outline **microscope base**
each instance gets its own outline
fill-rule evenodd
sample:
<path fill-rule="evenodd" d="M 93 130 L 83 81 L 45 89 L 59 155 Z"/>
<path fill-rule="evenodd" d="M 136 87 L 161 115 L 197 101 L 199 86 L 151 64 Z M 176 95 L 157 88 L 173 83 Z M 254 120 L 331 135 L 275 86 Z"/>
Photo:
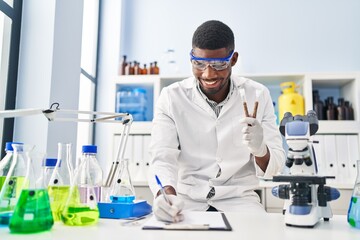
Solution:
<path fill-rule="evenodd" d="M 311 206 L 312 208 L 309 214 L 304 215 L 300 215 L 294 214 L 290 212 L 290 208 L 287 208 L 285 213 L 285 217 L 284 221 L 287 226 L 298 227 L 309 228 L 313 228 L 323 217 L 324 221 L 330 221 L 328 220 L 332 217 L 332 213 L 329 205 L 325 207 L 313 206 Z"/>

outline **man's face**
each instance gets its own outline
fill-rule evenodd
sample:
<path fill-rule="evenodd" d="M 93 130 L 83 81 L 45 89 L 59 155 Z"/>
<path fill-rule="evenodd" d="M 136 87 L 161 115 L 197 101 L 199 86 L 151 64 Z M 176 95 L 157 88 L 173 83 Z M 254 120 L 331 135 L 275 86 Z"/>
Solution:
<path fill-rule="evenodd" d="M 222 101 L 226 96 L 228 92 L 229 88 L 229 81 L 231 73 L 231 69 L 233 65 L 235 65 L 237 58 L 237 53 L 235 52 L 232 57 L 229 63 L 228 67 L 222 70 L 215 70 L 212 66 L 208 65 L 205 69 L 201 70 L 197 68 L 193 65 L 192 68 L 194 76 L 198 79 L 201 88 L 205 95 L 210 99 L 219 102 L 216 100 Z M 192 53 L 194 57 L 199 58 L 225 58 L 229 56 L 230 52 L 226 48 L 222 48 L 213 50 L 194 48 Z"/>

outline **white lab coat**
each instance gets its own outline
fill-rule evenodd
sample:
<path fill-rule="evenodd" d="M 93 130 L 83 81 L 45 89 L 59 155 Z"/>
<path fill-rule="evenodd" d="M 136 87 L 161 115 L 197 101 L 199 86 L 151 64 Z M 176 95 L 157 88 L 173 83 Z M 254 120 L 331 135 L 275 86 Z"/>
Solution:
<path fill-rule="evenodd" d="M 235 91 L 222 109 L 218 117 L 213 110 L 196 89 L 196 79 L 192 77 L 163 88 L 156 105 L 154 116 L 150 151 L 151 159 L 148 179 L 150 188 L 155 196 L 159 189 L 154 177 L 156 173 L 164 185 L 172 185 L 185 202 L 185 209 L 196 210 L 206 210 L 210 204 L 221 211 L 241 211 L 248 208 L 252 205 L 260 205 L 258 196 L 253 190 L 259 185 L 257 176 L 270 177 L 279 172 L 284 165 L 285 157 L 280 133 L 276 125 L 276 117 L 274 113 L 273 103 L 268 90 L 264 85 L 243 77 L 231 76 L 235 86 Z M 242 142 L 242 129 L 244 125 L 238 122 L 245 116 L 239 90 L 241 88 L 245 89 L 248 108 L 251 115 L 255 100 L 255 90 L 260 88 L 261 92 L 256 118 L 262 125 L 264 132 L 264 140 L 270 152 L 270 160 L 265 173 L 258 167 L 248 149 Z M 215 196 L 208 201 L 206 197 L 211 187 L 215 187 Z M 215 178 L 220 168 L 222 174 Z"/>

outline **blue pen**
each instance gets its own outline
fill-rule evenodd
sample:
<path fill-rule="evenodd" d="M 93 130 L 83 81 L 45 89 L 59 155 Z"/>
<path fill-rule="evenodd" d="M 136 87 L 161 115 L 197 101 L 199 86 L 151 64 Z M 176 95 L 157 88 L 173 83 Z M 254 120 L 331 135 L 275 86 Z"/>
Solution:
<path fill-rule="evenodd" d="M 160 189 L 161 195 L 162 193 L 166 201 L 170 206 L 171 204 L 171 203 L 167 196 L 167 194 L 165 192 L 161 182 L 160 181 L 157 175 L 155 175 L 156 181 L 159 186 L 160 186 Z"/>

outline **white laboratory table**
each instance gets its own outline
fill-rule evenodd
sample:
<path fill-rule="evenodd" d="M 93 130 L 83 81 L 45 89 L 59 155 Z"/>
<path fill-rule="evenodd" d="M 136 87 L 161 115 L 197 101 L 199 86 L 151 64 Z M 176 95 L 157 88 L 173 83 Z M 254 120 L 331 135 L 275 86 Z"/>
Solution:
<path fill-rule="evenodd" d="M 237 240 L 241 239 L 278 240 L 284 239 L 289 240 L 309 240 L 313 239 L 340 240 L 351 240 L 360 239 L 360 229 L 353 228 L 347 223 L 345 215 L 336 215 L 328 222 L 321 221 L 313 228 L 303 228 L 289 227 L 284 224 L 284 215 L 276 213 L 267 213 L 259 215 L 253 215 L 238 213 L 230 213 L 225 213 L 233 230 L 229 231 L 187 231 L 165 230 L 142 230 L 141 225 L 148 219 L 139 220 L 138 225 L 122 226 L 123 220 L 100 219 L 99 223 L 93 226 L 79 227 L 71 227 L 63 225 L 61 222 L 56 222 L 51 231 L 32 234 L 11 234 L 7 227 L 0 227 L 0 240 L 6 240 L 19 239 L 26 240 L 100 240 L 114 239 L 129 240 L 133 239 L 140 240 L 159 240 L 163 239 L 180 240 L 200 240 L 204 239 L 209 240 Z"/>

